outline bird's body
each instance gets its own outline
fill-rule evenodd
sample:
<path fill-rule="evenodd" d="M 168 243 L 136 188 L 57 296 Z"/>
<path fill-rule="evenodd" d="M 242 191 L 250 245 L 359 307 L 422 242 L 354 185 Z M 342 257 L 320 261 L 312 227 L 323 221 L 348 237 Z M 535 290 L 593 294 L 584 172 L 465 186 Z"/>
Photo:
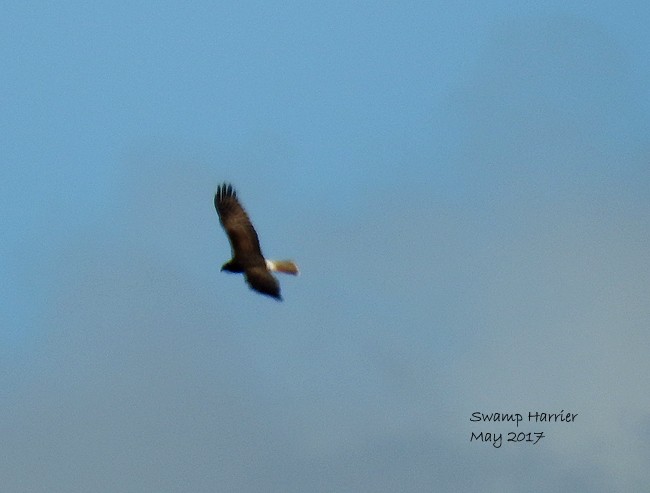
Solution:
<path fill-rule="evenodd" d="M 279 281 L 271 274 L 272 270 L 296 275 L 299 273 L 298 268 L 294 262 L 288 260 L 276 261 L 265 259 L 262 253 L 257 234 L 248 216 L 237 198 L 236 193 L 232 186 L 228 184 L 223 184 L 217 188 L 214 199 L 214 203 L 222 225 L 228 236 L 232 251 L 232 258 L 222 266 L 222 270 L 234 273 L 243 273 L 246 280 L 251 288 L 261 293 L 281 300 Z"/>

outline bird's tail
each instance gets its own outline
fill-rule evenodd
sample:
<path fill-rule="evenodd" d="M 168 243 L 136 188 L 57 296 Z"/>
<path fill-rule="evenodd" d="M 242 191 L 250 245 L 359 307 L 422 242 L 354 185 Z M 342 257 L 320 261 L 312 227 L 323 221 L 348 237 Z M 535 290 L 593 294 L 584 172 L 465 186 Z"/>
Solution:
<path fill-rule="evenodd" d="M 278 272 L 295 275 L 299 275 L 299 270 L 297 265 L 293 261 L 289 260 L 270 260 L 266 259 L 266 265 L 268 270 Z"/>

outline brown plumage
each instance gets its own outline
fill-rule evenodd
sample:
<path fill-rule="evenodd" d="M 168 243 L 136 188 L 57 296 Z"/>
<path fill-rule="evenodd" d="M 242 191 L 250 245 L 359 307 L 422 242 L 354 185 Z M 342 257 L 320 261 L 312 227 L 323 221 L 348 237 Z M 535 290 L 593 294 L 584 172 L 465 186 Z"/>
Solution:
<path fill-rule="evenodd" d="M 232 259 L 224 264 L 221 270 L 236 273 L 243 273 L 247 282 L 252 289 L 275 298 L 281 300 L 279 281 L 270 272 L 277 271 L 297 275 L 299 271 L 295 263 L 287 260 L 275 261 L 265 259 L 261 250 L 257 234 L 247 214 L 237 198 L 236 193 L 232 185 L 224 183 L 217 188 L 214 199 L 214 203 L 222 225 L 228 236 L 232 251 Z"/>

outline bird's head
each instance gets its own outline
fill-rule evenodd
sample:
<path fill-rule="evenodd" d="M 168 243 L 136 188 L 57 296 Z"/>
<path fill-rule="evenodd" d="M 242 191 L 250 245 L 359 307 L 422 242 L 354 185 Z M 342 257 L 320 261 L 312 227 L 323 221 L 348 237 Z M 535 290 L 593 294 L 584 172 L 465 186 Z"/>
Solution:
<path fill-rule="evenodd" d="M 232 260 L 230 260 L 222 265 L 221 269 L 222 273 L 224 271 L 235 273 L 239 273 L 243 272 L 243 269 L 242 269 L 235 264 Z"/>

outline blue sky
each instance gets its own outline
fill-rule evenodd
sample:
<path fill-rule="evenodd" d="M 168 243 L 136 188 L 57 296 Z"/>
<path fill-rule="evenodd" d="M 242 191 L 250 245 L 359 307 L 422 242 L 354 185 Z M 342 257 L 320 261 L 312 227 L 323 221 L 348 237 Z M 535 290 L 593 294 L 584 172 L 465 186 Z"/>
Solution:
<path fill-rule="evenodd" d="M 650 400 L 647 385 L 650 314 L 649 213 L 650 10 L 641 2 L 423 2 L 237 3 L 236 7 L 214 2 L 5 2 L 0 9 L 1 193 L 4 233 L 0 246 L 0 372 L 3 457 L 0 472 L 8 491 L 414 491 L 606 491 L 644 491 L 649 485 Z M 293 257 L 302 268 L 300 278 L 281 278 L 284 304 L 251 293 L 240 277 L 218 272 L 230 251 L 211 204 L 216 184 L 231 180 L 253 219 L 268 257 Z M 561 412 L 579 413 L 575 423 L 528 424 L 520 430 L 547 434 L 537 445 L 505 443 L 500 449 L 470 441 L 471 432 L 509 432 L 512 426 L 469 422 L 471 412 Z"/>

